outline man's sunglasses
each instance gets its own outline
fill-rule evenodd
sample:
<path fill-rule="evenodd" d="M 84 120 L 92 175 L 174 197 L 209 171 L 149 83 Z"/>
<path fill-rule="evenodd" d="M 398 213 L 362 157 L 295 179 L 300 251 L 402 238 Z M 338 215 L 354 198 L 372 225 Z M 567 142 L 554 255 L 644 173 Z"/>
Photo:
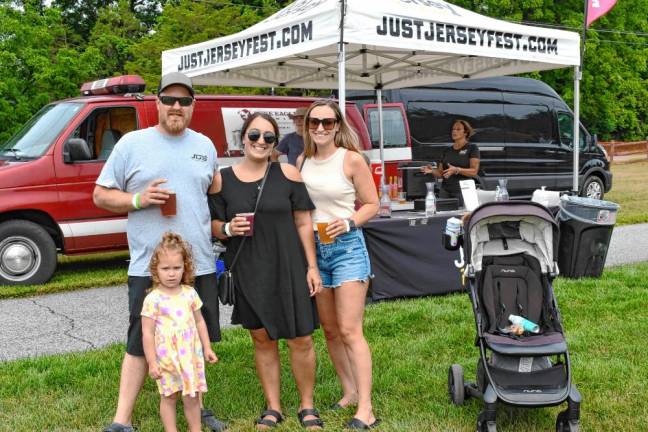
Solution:
<path fill-rule="evenodd" d="M 308 117 L 308 128 L 313 130 L 318 128 L 321 123 L 325 130 L 332 130 L 337 122 L 337 118 L 321 118 L 323 119 L 312 117 Z"/>
<path fill-rule="evenodd" d="M 261 137 L 261 132 L 257 129 L 250 129 L 247 134 L 248 139 L 252 142 L 257 142 Z M 273 133 L 268 131 L 263 133 L 263 138 L 265 143 L 270 144 L 274 144 L 276 140 L 276 135 Z"/>
<path fill-rule="evenodd" d="M 174 106 L 177 101 L 181 107 L 186 107 L 191 106 L 194 100 L 192 97 L 182 97 L 166 96 L 160 95 L 159 99 L 162 104 L 169 106 Z"/>

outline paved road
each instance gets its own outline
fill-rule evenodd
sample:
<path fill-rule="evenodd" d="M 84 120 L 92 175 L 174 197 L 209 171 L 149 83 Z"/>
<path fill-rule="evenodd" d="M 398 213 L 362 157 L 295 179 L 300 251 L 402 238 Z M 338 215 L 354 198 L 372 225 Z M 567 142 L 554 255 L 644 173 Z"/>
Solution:
<path fill-rule="evenodd" d="M 47 295 L 23 299 L 0 300 L 0 360 L 10 360 L 27 357 L 95 349 L 110 344 L 124 341 L 127 327 L 127 304 L 126 286 L 98 288 L 81 291 Z M 614 231 L 607 259 L 606 266 L 637 262 L 648 261 L 648 223 L 629 226 L 617 227 Z M 232 308 L 221 306 L 221 326 L 228 326 Z"/>

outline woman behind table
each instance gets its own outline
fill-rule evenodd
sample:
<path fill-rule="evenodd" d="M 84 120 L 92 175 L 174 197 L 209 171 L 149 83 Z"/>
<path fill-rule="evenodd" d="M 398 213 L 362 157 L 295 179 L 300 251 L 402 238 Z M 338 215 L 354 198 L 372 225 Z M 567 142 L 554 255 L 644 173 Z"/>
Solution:
<path fill-rule="evenodd" d="M 240 213 L 253 212 L 264 175 L 269 166 L 268 174 L 253 222 L 253 234 L 246 239 L 233 271 L 236 288 L 236 299 L 231 322 L 241 325 L 250 331 L 255 351 L 256 369 L 264 391 L 266 406 L 256 424 L 257 429 L 265 429 L 273 427 L 283 420 L 280 398 L 280 367 L 278 339 L 286 339 L 290 352 L 293 372 L 301 400 L 298 417 L 303 426 L 312 429 L 320 429 L 323 425 L 313 405 L 313 393 L 315 377 L 315 355 L 311 335 L 318 324 L 314 295 L 321 289 L 321 280 L 317 264 L 310 211 L 314 208 L 298 170 L 290 164 L 269 163 L 269 158 L 279 134 L 277 122 L 265 113 L 253 113 L 243 124 L 241 135 L 245 155 L 241 162 L 232 167 L 223 168 L 215 179 L 210 198 L 213 215 L 212 230 L 216 236 L 227 241 L 225 262 L 229 267 L 245 234 L 250 230 L 250 223 Z"/>
<path fill-rule="evenodd" d="M 353 429 L 363 429 L 376 426 L 379 422 L 374 416 L 371 399 L 372 373 L 371 352 L 363 334 L 363 318 L 365 301 L 370 273 L 370 263 L 362 232 L 359 227 L 376 215 L 378 208 L 378 197 L 369 168 L 358 150 L 358 137 L 343 117 L 337 104 L 329 99 L 313 102 L 306 113 L 304 138 L 305 144 L 304 154 L 298 161 L 308 192 L 316 207 L 313 213 L 314 231 L 317 223 L 328 222 L 326 233 L 335 240 L 332 244 L 324 244 L 316 233 L 317 260 L 325 289 L 317 295 L 317 305 L 330 356 L 342 385 L 343 396 L 333 407 L 338 409 L 358 403 L 354 417 L 346 425 Z M 356 197 L 362 204 L 355 210 Z"/>
<path fill-rule="evenodd" d="M 422 167 L 421 171 L 427 174 L 432 174 L 438 178 L 443 178 L 440 194 L 440 198 L 457 198 L 462 205 L 463 201 L 459 181 L 476 177 L 479 171 L 480 157 L 479 149 L 476 145 L 469 142 L 469 138 L 474 134 L 474 130 L 466 120 L 455 120 L 452 127 L 451 134 L 453 144 L 444 150 L 440 167 L 434 168 L 430 165 Z"/>

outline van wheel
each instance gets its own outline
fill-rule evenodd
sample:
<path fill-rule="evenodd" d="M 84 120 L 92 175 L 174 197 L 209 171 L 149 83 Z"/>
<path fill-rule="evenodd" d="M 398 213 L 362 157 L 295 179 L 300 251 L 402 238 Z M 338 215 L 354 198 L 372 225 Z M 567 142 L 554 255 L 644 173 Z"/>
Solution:
<path fill-rule="evenodd" d="M 592 175 L 588 177 L 583 185 L 581 192 L 581 196 L 600 200 L 603 199 L 604 193 L 604 186 L 602 180 L 598 176 Z"/>
<path fill-rule="evenodd" d="M 51 278 L 56 268 L 57 260 L 57 252 L 55 244 L 51 236 L 40 226 L 32 222 L 20 220 L 14 220 L 0 224 L 0 285 L 28 285 L 45 283 Z"/>

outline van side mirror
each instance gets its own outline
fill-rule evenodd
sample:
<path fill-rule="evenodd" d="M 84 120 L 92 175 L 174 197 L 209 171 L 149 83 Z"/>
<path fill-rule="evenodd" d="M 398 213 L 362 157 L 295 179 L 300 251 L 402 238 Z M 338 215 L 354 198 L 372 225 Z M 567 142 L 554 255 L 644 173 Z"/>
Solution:
<path fill-rule="evenodd" d="M 90 160 L 92 157 L 92 155 L 86 141 L 81 138 L 71 138 L 64 143 L 63 153 L 64 163 L 71 163 L 75 161 L 81 161 Z"/>
<path fill-rule="evenodd" d="M 592 143 L 593 145 L 597 145 L 598 143 L 598 139 L 597 134 L 593 134 L 592 137 Z"/>

